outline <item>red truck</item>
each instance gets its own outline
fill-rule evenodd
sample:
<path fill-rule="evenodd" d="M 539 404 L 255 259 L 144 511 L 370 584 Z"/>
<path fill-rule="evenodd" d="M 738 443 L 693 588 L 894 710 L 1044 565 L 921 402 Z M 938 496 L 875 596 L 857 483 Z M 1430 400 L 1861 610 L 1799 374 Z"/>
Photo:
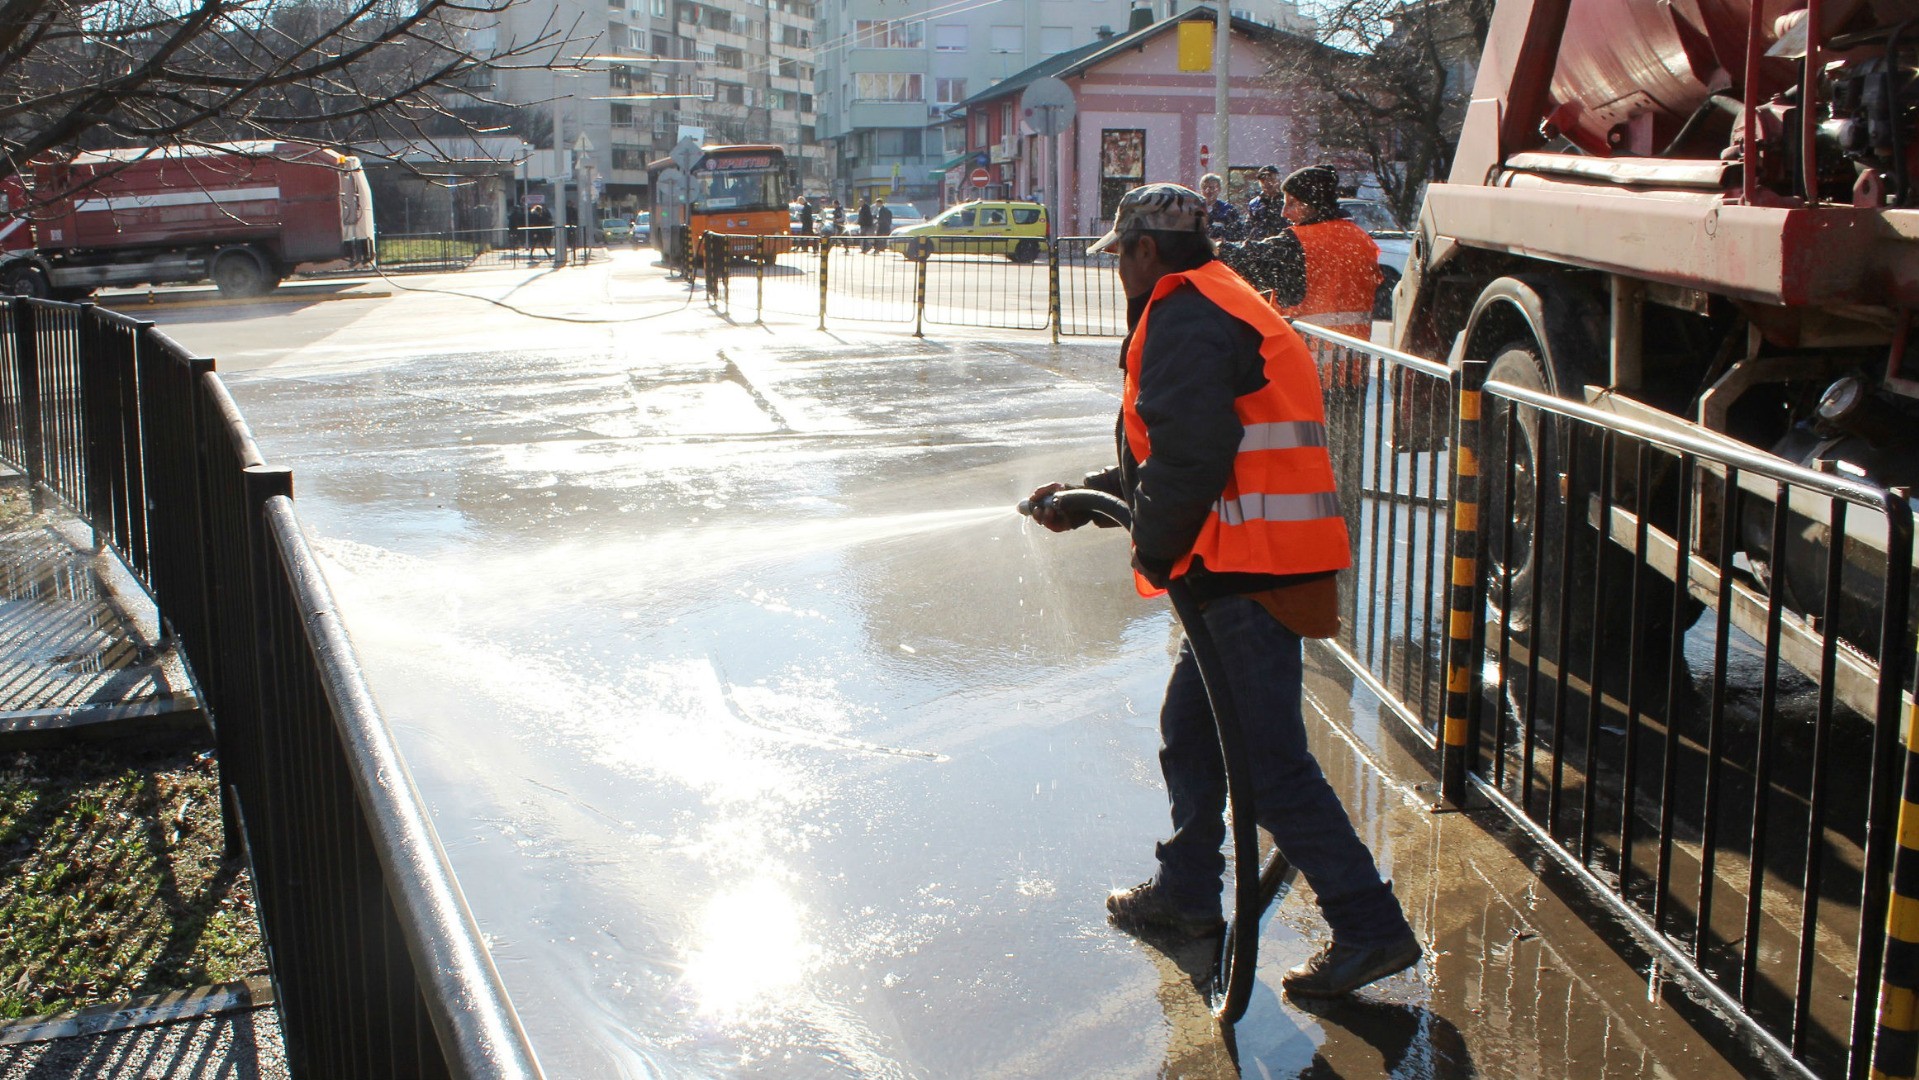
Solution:
<path fill-rule="evenodd" d="M 13 295 L 79 297 L 101 287 L 212 279 L 224 296 L 256 296 L 273 288 L 301 264 L 371 262 L 374 238 L 371 193 L 358 159 L 313 145 L 295 142 L 259 141 L 204 147 L 134 148 L 92 151 L 36 163 L 0 184 L 8 216 L 0 228 L 0 288 Z"/>
<path fill-rule="evenodd" d="M 1795 463 L 1844 471 L 1887 487 L 1919 485 L 1919 362 L 1909 356 L 1919 272 L 1919 6 L 1897 0 L 1498 0 L 1448 182 L 1430 186 L 1395 306 L 1395 344 L 1422 356 L 1489 362 L 1492 378 L 1770 451 Z M 1763 589 L 1767 561 L 1800 559 L 1806 571 L 1782 574 L 1793 611 L 1818 611 L 1819 597 L 1790 583 L 1821 580 L 1823 542 L 1771 554 L 1764 535 L 1746 538 Z M 1846 572 L 1845 640 L 1875 639 L 1884 582 Z M 1847 554 L 1875 543 L 1867 526 L 1848 521 Z M 1550 470 L 1550 446 L 1517 449 Z M 1531 553 L 1517 549 L 1509 555 L 1522 584 Z"/>

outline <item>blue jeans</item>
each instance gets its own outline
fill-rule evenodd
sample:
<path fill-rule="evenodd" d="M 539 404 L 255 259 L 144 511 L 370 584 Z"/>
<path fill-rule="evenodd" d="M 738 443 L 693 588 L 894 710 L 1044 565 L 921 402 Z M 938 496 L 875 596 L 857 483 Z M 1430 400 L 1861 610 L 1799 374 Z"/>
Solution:
<path fill-rule="evenodd" d="M 1355 832 L 1340 801 L 1309 750 L 1301 708 L 1302 641 L 1254 600 L 1233 594 L 1207 602 L 1203 616 L 1225 668 L 1246 744 L 1259 825 L 1270 831 L 1282 853 L 1308 880 L 1337 942 L 1365 948 L 1395 942 L 1412 933 L 1394 894 L 1380 877 L 1369 850 Z M 1162 707 L 1160 760 L 1171 803 L 1173 835 L 1155 848 L 1160 866 L 1156 882 L 1174 904 L 1187 913 L 1205 915 L 1219 912 L 1224 868 L 1226 777 L 1210 706 L 1190 644 L 1183 639 Z"/>

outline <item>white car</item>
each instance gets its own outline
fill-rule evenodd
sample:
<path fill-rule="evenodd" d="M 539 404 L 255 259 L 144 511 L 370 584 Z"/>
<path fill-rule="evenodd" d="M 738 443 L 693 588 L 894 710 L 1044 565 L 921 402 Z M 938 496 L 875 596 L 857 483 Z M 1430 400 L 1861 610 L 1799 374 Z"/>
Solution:
<path fill-rule="evenodd" d="M 927 217 L 911 204 L 901 204 L 896 206 L 891 206 L 893 214 L 893 232 L 897 234 L 899 230 L 924 223 Z"/>

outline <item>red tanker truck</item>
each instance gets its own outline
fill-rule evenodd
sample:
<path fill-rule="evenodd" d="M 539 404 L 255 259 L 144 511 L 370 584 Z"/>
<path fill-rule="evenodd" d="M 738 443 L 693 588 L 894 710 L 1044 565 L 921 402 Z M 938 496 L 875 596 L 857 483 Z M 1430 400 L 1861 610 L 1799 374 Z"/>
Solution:
<path fill-rule="evenodd" d="M 40 161 L 0 184 L 8 215 L 0 227 L 0 288 L 13 295 L 78 297 L 104 286 L 150 284 L 212 279 L 224 296 L 255 296 L 272 289 L 289 273 L 303 264 L 371 262 L 374 238 L 371 193 L 358 160 L 311 144 L 261 141 L 204 147 L 134 148 L 83 152 L 69 157 Z"/>
<path fill-rule="evenodd" d="M 1919 484 L 1919 360 L 1908 353 L 1919 302 L 1919 4 L 1900 0 L 1498 0 L 1448 182 L 1430 186 L 1395 305 L 1395 344 L 1418 355 L 1489 362 L 1491 378 L 1761 448 L 1800 464 L 1841 470 L 1888 487 Z M 1875 646 L 1884 581 L 1847 570 L 1844 638 Z M 1768 589 L 1766 538 L 1745 543 L 1759 590 Z M 1824 560 L 1824 543 L 1805 543 L 1777 558 Z M 1847 557 L 1869 539 L 1870 527 L 1849 521 Z M 1516 449 L 1550 471 L 1550 446 Z M 1789 582 L 1822 580 L 1815 562 L 1805 572 L 1771 575 Z M 1804 591 L 1787 602 L 1799 612 L 1821 610 Z"/>

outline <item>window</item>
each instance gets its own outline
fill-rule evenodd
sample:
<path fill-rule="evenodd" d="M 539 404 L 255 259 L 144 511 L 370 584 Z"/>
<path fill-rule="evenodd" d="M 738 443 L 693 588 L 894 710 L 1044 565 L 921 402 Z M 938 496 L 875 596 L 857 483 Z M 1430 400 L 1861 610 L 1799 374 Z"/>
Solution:
<path fill-rule="evenodd" d="M 664 34 L 652 34 L 651 39 L 651 51 L 655 56 L 668 57 L 674 56 L 670 39 Z"/>
<path fill-rule="evenodd" d="M 730 12 L 719 8 L 709 8 L 705 10 L 707 17 L 706 22 L 707 28 L 722 31 L 732 31 L 732 16 Z"/>
<path fill-rule="evenodd" d="M 968 46 L 968 26 L 961 24 L 941 24 L 934 27 L 934 50 L 941 52 L 965 52 Z"/>
<path fill-rule="evenodd" d="M 652 0 L 651 10 L 653 16 L 660 18 L 665 18 L 667 14 L 667 5 L 666 0 Z"/>
<path fill-rule="evenodd" d="M 632 73 L 630 68 L 623 66 L 616 66 L 608 69 L 609 84 L 612 89 L 618 91 L 630 91 L 632 87 Z"/>
<path fill-rule="evenodd" d="M 610 107 L 610 125 L 614 127 L 632 127 L 634 119 L 633 114 L 633 108 L 630 104 L 614 103 Z"/>
<path fill-rule="evenodd" d="M 980 225 L 988 227 L 1004 227 L 1007 223 L 1005 208 L 989 207 L 981 210 L 980 217 Z"/>
<path fill-rule="evenodd" d="M 782 26 L 781 31 L 781 43 L 789 46 L 810 47 L 811 43 L 810 31 L 791 26 Z"/>
<path fill-rule="evenodd" d="M 991 28 L 991 43 L 990 50 L 994 53 L 1021 53 L 1023 49 L 1023 28 L 1016 25 L 996 25 Z"/>
<path fill-rule="evenodd" d="M 967 80 L 963 78 L 943 78 L 935 78 L 935 102 L 941 104 L 955 104 L 963 100 L 966 96 L 966 86 Z"/>
<path fill-rule="evenodd" d="M 867 48 L 918 48 L 923 45 L 924 21 L 884 20 L 856 20 L 854 47 Z"/>
<path fill-rule="evenodd" d="M 921 153 L 923 130 L 916 128 L 906 129 L 880 129 L 876 133 L 875 151 L 879 157 L 918 157 Z"/>
<path fill-rule="evenodd" d="M 1072 46 L 1071 42 L 1072 32 L 1071 27 L 1041 27 L 1040 46 L 1042 53 L 1049 56 L 1068 51 Z"/>
<path fill-rule="evenodd" d="M 1032 225 L 1039 221 L 1041 209 L 1037 207 L 1016 208 L 1011 211 L 1013 222 L 1018 225 Z"/>
<path fill-rule="evenodd" d="M 809 113 L 814 111 L 814 95 L 802 93 L 799 97 L 800 104 L 798 109 L 803 113 Z"/>
<path fill-rule="evenodd" d="M 716 48 L 715 60 L 719 66 L 738 70 L 744 66 L 744 53 L 739 49 L 724 47 Z"/>
<path fill-rule="evenodd" d="M 1144 129 L 1104 129 L 1101 133 L 1100 174 L 1100 216 L 1109 220 L 1115 216 L 1119 202 L 1125 192 L 1142 183 L 1144 172 Z"/>
<path fill-rule="evenodd" d="M 798 70 L 799 66 L 796 61 L 789 58 L 778 58 L 778 76 L 784 78 L 799 78 Z"/>
<path fill-rule="evenodd" d="M 983 110 L 973 109 L 972 127 L 973 132 L 971 145 L 984 146 L 987 141 L 987 118 Z"/>
<path fill-rule="evenodd" d="M 854 101 L 905 102 L 925 102 L 921 75 L 917 73 L 858 73 L 855 78 Z"/>

